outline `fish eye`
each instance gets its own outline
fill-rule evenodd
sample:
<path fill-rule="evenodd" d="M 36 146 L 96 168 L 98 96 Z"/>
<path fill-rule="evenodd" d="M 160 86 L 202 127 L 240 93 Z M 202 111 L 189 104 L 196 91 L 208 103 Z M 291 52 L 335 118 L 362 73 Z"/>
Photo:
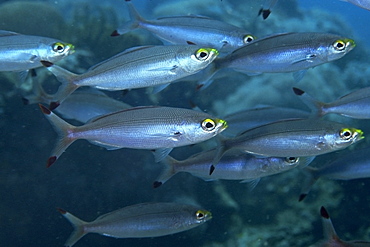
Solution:
<path fill-rule="evenodd" d="M 216 125 L 215 121 L 214 121 L 211 119 L 205 119 L 201 124 L 201 125 L 203 129 L 203 130 L 207 131 L 211 131 L 215 129 Z"/>
<path fill-rule="evenodd" d="M 65 45 L 59 42 L 55 43 L 53 45 L 53 51 L 60 53 L 62 53 L 65 49 Z"/>
<path fill-rule="evenodd" d="M 339 134 L 340 134 L 341 139 L 346 140 L 347 140 L 351 139 L 353 134 L 351 130 L 346 128 L 344 129 L 342 129 Z"/>
<path fill-rule="evenodd" d="M 209 56 L 209 51 L 205 49 L 201 49 L 197 50 L 197 51 L 195 55 L 197 59 L 202 61 L 206 60 Z"/>
<path fill-rule="evenodd" d="M 346 47 L 346 43 L 341 40 L 338 40 L 334 42 L 333 45 L 334 49 L 338 51 L 343 51 Z"/>
<path fill-rule="evenodd" d="M 299 157 L 286 157 L 285 160 L 287 163 L 294 164 L 298 162 L 299 161 Z"/>
<path fill-rule="evenodd" d="M 196 213 L 196 218 L 197 220 L 201 220 L 205 218 L 206 214 L 206 213 L 201 210 L 198 210 Z"/>
<path fill-rule="evenodd" d="M 255 38 L 255 37 L 251 35 L 245 35 L 243 38 L 243 42 L 244 44 L 248 44 L 256 39 Z"/>

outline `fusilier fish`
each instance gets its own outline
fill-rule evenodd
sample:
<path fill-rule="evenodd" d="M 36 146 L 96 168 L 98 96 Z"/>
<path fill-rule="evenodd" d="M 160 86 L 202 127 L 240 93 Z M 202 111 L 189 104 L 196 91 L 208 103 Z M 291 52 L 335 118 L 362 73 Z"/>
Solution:
<path fill-rule="evenodd" d="M 85 222 L 66 211 L 58 208 L 58 211 L 76 228 L 64 245 L 70 247 L 74 245 L 81 238 L 88 233 L 97 233 L 106 236 L 118 238 L 140 238 L 164 236 L 188 230 L 198 226 L 206 222 L 212 218 L 212 214 L 208 211 L 195 206 L 182 204 L 170 203 L 143 203 L 122 208 L 112 212 L 100 216 L 95 220 L 91 222 Z"/>
<path fill-rule="evenodd" d="M 324 235 L 325 239 L 313 245 L 310 245 L 310 247 L 370 247 L 370 243 L 369 241 L 359 240 L 345 241 L 339 238 L 339 237 L 336 232 L 329 215 L 326 209 L 322 206 L 320 209 L 320 214 L 322 218 L 322 222 Z"/>
<path fill-rule="evenodd" d="M 153 184 L 153 187 L 158 187 L 164 183 L 174 175 L 180 172 L 186 172 L 206 180 L 224 179 L 227 180 L 242 180 L 242 182 L 251 182 L 253 188 L 258 183 L 261 177 L 263 177 L 284 172 L 294 168 L 298 166 L 303 167 L 309 164 L 313 159 L 313 157 L 257 157 L 253 155 L 239 151 L 233 152 L 227 152 L 221 159 L 212 175 L 209 174 L 209 169 L 216 154 L 216 148 L 208 151 L 199 153 L 192 156 L 185 160 L 180 161 L 176 160 L 170 156 L 168 156 L 161 162 L 165 164 L 166 168 Z"/>
<path fill-rule="evenodd" d="M 258 39 L 245 46 L 237 49 L 223 58 L 216 59 L 207 70 L 205 77 L 200 84 L 207 84 L 214 74 L 221 69 L 229 68 L 250 75 L 255 75 L 263 73 L 281 73 L 294 72 L 293 77 L 298 81 L 303 77 L 306 70 L 325 63 L 336 60 L 342 57 L 352 50 L 355 46 L 355 42 L 351 39 L 328 33 L 296 32 L 271 35 L 264 38 Z"/>
<path fill-rule="evenodd" d="M 123 102 L 119 101 L 107 96 L 106 94 L 99 90 L 94 88 L 81 88 L 70 95 L 55 111 L 59 114 L 64 118 L 77 120 L 78 121 L 84 123 L 88 122 L 89 120 L 98 116 L 110 113 L 129 108 L 131 108 L 131 106 Z M 25 96 L 23 99 L 24 104 L 44 103 L 49 104 L 53 98 L 53 96 L 46 93 L 43 89 L 40 83 L 33 82 L 33 89 L 32 87 L 33 94 Z"/>
<path fill-rule="evenodd" d="M 364 138 L 361 130 L 349 127 L 344 124 L 316 119 L 292 119 L 279 121 L 264 125 L 248 130 L 236 137 L 222 140 L 221 139 L 218 148 L 218 152 L 213 162 L 214 166 L 220 159 L 225 152 L 232 149 L 236 149 L 256 155 L 271 157 L 291 157 L 314 156 L 335 151 L 345 148 L 354 143 Z M 212 172 L 214 167 L 211 167 L 211 174 Z"/>
<path fill-rule="evenodd" d="M 273 106 L 259 106 L 261 107 L 252 108 L 240 111 L 230 114 L 223 117 L 228 123 L 228 127 L 223 134 L 227 136 L 230 135 L 234 136 L 247 130 L 256 127 L 269 123 L 279 121 L 284 119 L 303 118 L 309 118 L 310 112 L 298 109 L 292 108 L 281 107 Z"/>
<path fill-rule="evenodd" d="M 157 161 L 163 158 L 175 147 L 183 146 L 193 144 L 207 140 L 215 136 L 221 132 L 227 127 L 227 123 L 223 120 L 213 117 L 206 113 L 198 111 L 180 108 L 162 107 L 151 106 L 145 107 L 136 107 L 100 116 L 81 126 L 75 126 L 71 125 L 60 118 L 44 106 L 40 105 L 41 110 L 56 130 L 59 136 L 59 140 L 48 161 L 46 166 L 51 166 L 70 144 L 79 139 L 85 139 L 94 144 L 104 147 L 109 150 L 123 148 L 127 148 L 157 150 Z"/>
<path fill-rule="evenodd" d="M 318 116 L 323 116 L 327 114 L 332 113 L 339 114 L 348 117 L 358 119 L 370 119 L 370 87 L 366 87 L 355 91 L 343 96 L 335 101 L 328 103 L 321 102 L 315 99 L 304 91 L 297 88 L 293 88 L 294 93 L 299 96 L 302 101 Z"/>
<path fill-rule="evenodd" d="M 126 1 L 128 7 L 131 20 L 113 32 L 110 36 L 117 36 L 138 28 L 146 29 L 161 39 L 174 44 L 195 44 L 200 46 L 211 47 L 224 51 L 230 51 L 240 47 L 253 41 L 255 37 L 245 30 L 227 23 L 202 16 L 191 15 L 187 16 L 178 16 L 159 18 L 155 20 L 145 20 L 136 10 L 130 1 Z"/>
<path fill-rule="evenodd" d="M 44 37 L 21 34 L 4 30 L 0 30 L 0 71 L 14 71 L 18 72 L 25 71 L 39 67 L 42 67 L 41 61 L 43 60 L 54 63 L 71 54 L 75 51 L 73 45 L 56 39 Z"/>
<path fill-rule="evenodd" d="M 307 167 L 303 169 L 307 178 L 303 185 L 299 199 L 301 201 L 305 198 L 311 189 L 318 179 L 323 178 L 331 179 L 336 180 L 349 180 L 363 178 L 370 178 L 370 158 L 369 156 L 370 148 L 363 148 L 365 149 L 356 150 L 341 156 L 331 161 L 323 166 L 318 168 L 314 167 Z"/>
<path fill-rule="evenodd" d="M 42 62 L 57 78 L 62 84 L 55 96 L 54 101 L 50 106 L 51 110 L 55 108 L 69 95 L 78 88 L 84 86 L 88 86 L 100 89 L 112 91 L 147 87 L 160 86 L 160 90 L 172 82 L 195 73 L 207 67 L 219 54 L 217 50 L 212 48 L 204 48 L 192 45 L 179 45 L 175 46 L 146 46 L 130 48 L 90 68 L 86 73 L 78 75 L 68 71 L 60 67 L 48 62 Z"/>

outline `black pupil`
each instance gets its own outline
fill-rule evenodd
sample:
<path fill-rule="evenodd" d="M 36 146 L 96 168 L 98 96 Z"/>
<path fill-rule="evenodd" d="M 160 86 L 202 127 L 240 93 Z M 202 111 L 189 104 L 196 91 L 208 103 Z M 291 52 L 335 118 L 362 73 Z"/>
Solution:
<path fill-rule="evenodd" d="M 349 137 L 350 136 L 350 132 L 347 131 L 342 134 L 346 137 Z"/>
<path fill-rule="evenodd" d="M 63 50 L 63 47 L 62 46 L 58 46 L 57 49 L 58 50 Z"/>
<path fill-rule="evenodd" d="M 345 46 L 341 43 L 337 43 L 337 48 L 343 48 Z"/>
<path fill-rule="evenodd" d="M 203 214 L 202 213 L 198 213 L 197 217 L 198 215 L 198 218 L 202 218 L 203 216 Z"/>
<path fill-rule="evenodd" d="M 202 52 L 198 55 L 202 58 L 203 58 L 207 56 L 207 53 L 206 52 Z"/>
<path fill-rule="evenodd" d="M 247 42 L 250 42 L 254 40 L 250 37 L 248 37 L 247 40 Z"/>
<path fill-rule="evenodd" d="M 207 122 L 205 126 L 207 127 L 205 128 L 213 128 L 213 124 L 209 122 Z"/>
<path fill-rule="evenodd" d="M 288 160 L 290 161 L 294 161 L 295 159 L 295 157 L 289 157 Z"/>

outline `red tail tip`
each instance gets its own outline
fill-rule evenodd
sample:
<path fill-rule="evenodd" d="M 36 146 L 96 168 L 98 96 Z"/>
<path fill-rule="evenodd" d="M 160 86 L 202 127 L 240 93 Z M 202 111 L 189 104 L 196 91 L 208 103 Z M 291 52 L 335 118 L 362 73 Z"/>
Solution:
<path fill-rule="evenodd" d="M 60 208 L 56 208 L 58 212 L 59 211 L 61 214 L 65 214 L 68 212 Z"/>
<path fill-rule="evenodd" d="M 117 30 L 116 30 L 112 32 L 110 36 L 115 37 L 120 35 Z"/>
<path fill-rule="evenodd" d="M 51 111 L 46 107 L 41 104 L 39 104 L 39 106 L 42 112 L 46 115 L 50 115 L 51 113 Z"/>
<path fill-rule="evenodd" d="M 322 206 L 320 210 L 320 213 L 323 218 L 327 219 L 331 218 L 330 217 L 326 209 Z"/>
<path fill-rule="evenodd" d="M 52 156 L 48 159 L 47 164 L 47 168 L 48 168 L 53 164 L 56 162 L 57 158 L 56 156 Z"/>

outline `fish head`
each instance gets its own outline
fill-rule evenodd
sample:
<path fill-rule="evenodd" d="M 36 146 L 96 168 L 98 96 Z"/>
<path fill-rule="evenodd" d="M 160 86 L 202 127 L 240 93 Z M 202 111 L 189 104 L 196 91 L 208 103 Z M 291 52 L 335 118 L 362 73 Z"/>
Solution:
<path fill-rule="evenodd" d="M 47 57 L 44 59 L 43 60 L 54 63 L 67 56 L 74 53 L 75 52 L 74 45 L 73 45 L 69 43 L 59 42 L 54 42 L 56 43 L 49 44 L 49 51 Z"/>
<path fill-rule="evenodd" d="M 212 219 L 212 215 L 211 212 L 210 212 L 206 210 L 200 209 L 195 212 L 195 215 L 196 223 L 200 224 L 205 222 L 211 219 Z"/>
<path fill-rule="evenodd" d="M 180 62 L 181 66 L 187 73 L 192 74 L 193 74 L 207 67 L 219 54 L 218 50 L 213 48 L 195 48 L 195 50 L 193 46 L 188 46 L 188 48 L 191 48 L 191 54 L 187 53 L 181 54 L 178 55 L 178 61 Z"/>
<path fill-rule="evenodd" d="M 195 120 L 195 124 L 187 125 L 186 130 L 185 128 L 183 132 L 187 134 L 185 135 L 189 143 L 196 143 L 207 140 L 215 136 L 225 130 L 228 126 L 226 121 L 221 119 L 215 118 L 202 118 L 202 120 L 197 122 Z"/>
<path fill-rule="evenodd" d="M 252 42 L 257 39 L 254 35 L 247 33 L 237 31 L 239 32 L 231 33 L 233 34 L 228 37 L 225 37 L 224 41 L 223 39 L 222 42 L 222 46 L 219 48 L 223 51 L 233 51 L 236 49 L 251 43 Z"/>
<path fill-rule="evenodd" d="M 329 45 L 328 50 L 328 61 L 330 61 L 338 59 L 342 57 L 352 50 L 356 45 L 355 41 L 351 39 L 345 38 L 338 38 L 340 39 L 336 39 Z"/>
<path fill-rule="evenodd" d="M 354 128 L 342 128 L 336 135 L 336 139 L 335 144 L 334 142 L 335 147 L 339 149 L 344 148 L 354 143 L 363 139 L 364 138 L 362 130 Z"/>

